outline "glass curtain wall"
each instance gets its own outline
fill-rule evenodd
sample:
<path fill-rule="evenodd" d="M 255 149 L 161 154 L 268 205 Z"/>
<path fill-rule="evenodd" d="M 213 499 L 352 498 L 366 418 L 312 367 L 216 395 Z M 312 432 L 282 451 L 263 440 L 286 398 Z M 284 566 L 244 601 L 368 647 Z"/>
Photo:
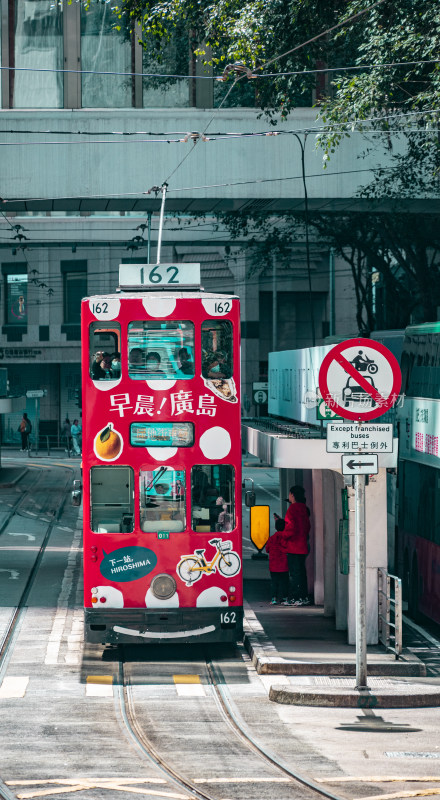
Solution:
<path fill-rule="evenodd" d="M 82 108 L 126 108 L 132 106 L 132 81 L 131 40 L 129 31 L 117 31 L 116 27 L 120 22 L 112 9 L 115 3 L 103 3 L 92 0 L 87 8 L 81 7 L 81 67 L 84 71 L 122 73 L 121 75 L 82 74 Z"/>
<path fill-rule="evenodd" d="M 10 21 L 13 43 L 12 50 L 15 69 L 11 76 L 11 96 L 12 106 L 16 108 L 63 108 L 63 74 L 55 70 L 63 70 L 63 3 L 50 0 L 15 0 L 15 18 Z"/>
<path fill-rule="evenodd" d="M 189 80 L 184 78 L 155 78 L 154 75 L 189 75 L 189 46 L 187 34 L 177 31 L 170 42 L 159 51 L 154 48 L 154 44 L 146 44 L 143 53 L 143 108 L 182 108 L 189 107 L 190 93 Z"/>

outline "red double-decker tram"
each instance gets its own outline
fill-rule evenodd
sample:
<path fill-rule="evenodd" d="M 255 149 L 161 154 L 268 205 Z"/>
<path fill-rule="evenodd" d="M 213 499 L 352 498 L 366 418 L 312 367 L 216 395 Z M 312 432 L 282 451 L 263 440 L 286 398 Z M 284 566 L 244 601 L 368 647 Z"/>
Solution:
<path fill-rule="evenodd" d="M 158 265 L 120 265 L 120 288 L 115 294 L 85 298 L 82 302 L 83 465 L 84 500 L 84 593 L 86 640 L 100 643 L 215 642 L 236 641 L 242 630 L 242 596 L 241 455 L 239 377 L 240 341 L 238 297 L 205 293 L 196 285 L 197 265 Z"/>

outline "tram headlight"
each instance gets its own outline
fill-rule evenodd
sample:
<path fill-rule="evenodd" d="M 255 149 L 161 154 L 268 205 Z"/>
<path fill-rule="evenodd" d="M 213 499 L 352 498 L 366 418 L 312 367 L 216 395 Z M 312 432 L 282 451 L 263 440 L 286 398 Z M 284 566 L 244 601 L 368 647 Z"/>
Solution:
<path fill-rule="evenodd" d="M 165 574 L 159 574 L 154 577 L 150 587 L 153 594 L 157 599 L 166 600 L 172 597 L 176 591 L 176 582 L 172 576 Z"/>

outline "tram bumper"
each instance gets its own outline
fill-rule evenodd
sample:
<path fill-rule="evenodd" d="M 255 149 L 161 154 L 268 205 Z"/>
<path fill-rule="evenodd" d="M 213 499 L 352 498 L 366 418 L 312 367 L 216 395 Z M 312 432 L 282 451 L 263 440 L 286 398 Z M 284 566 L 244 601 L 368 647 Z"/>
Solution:
<path fill-rule="evenodd" d="M 180 643 L 185 644 L 203 642 L 233 642 L 243 639 L 243 608 L 237 607 L 225 609 L 224 608 L 146 610 L 138 609 L 96 611 L 85 608 L 85 638 L 87 642 L 107 644 L 142 643 Z"/>

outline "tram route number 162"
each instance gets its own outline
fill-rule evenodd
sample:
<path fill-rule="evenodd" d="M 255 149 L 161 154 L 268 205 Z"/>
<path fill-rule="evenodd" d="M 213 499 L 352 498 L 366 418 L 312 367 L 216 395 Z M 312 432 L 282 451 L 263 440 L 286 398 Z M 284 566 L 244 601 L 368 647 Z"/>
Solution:
<path fill-rule="evenodd" d="M 236 624 L 236 611 L 227 611 L 220 614 L 221 627 L 223 628 L 230 627 L 234 627 Z"/>

